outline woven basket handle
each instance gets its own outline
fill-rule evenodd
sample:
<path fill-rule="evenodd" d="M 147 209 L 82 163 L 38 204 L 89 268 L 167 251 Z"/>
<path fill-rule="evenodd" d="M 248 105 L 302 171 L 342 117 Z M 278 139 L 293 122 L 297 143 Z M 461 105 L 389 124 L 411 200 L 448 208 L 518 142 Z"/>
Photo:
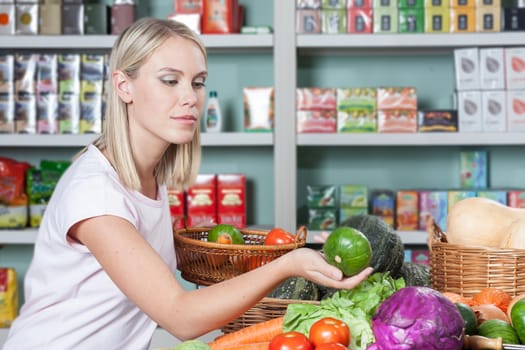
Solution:
<path fill-rule="evenodd" d="M 297 242 L 301 242 L 306 240 L 307 236 L 307 230 L 305 225 L 303 225 L 298 228 L 298 229 L 295 236 L 295 241 Z"/>
<path fill-rule="evenodd" d="M 437 224 L 432 216 L 427 217 L 427 226 L 428 242 L 429 248 L 431 251 L 432 247 L 432 243 L 439 242 L 445 243 L 449 242 L 447 240 L 446 233 L 442 231 L 442 230 Z"/>

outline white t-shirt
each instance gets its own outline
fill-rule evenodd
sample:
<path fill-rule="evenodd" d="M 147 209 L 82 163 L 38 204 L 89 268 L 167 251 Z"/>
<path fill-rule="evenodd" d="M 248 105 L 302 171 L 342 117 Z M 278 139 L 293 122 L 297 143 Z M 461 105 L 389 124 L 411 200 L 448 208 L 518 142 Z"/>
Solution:
<path fill-rule="evenodd" d="M 103 215 L 112 215 L 124 218 L 132 223 L 175 273 L 176 263 L 166 186 L 159 186 L 159 199 L 153 200 L 136 191 L 129 190 L 121 184 L 115 171 L 107 160 L 95 146 L 91 145 L 85 153 L 72 164 L 62 176 L 45 211 L 35 244 L 34 255 L 25 279 L 25 303 L 22 307 L 20 315 L 12 325 L 4 350 L 43 349 L 73 349 L 77 350 L 88 349 L 147 349 L 157 324 L 146 315 L 117 288 L 88 249 L 83 245 L 76 243 L 67 237 L 68 230 L 76 223 L 87 218 Z M 104 234 L 110 235 L 112 231 L 109 226 Z"/>

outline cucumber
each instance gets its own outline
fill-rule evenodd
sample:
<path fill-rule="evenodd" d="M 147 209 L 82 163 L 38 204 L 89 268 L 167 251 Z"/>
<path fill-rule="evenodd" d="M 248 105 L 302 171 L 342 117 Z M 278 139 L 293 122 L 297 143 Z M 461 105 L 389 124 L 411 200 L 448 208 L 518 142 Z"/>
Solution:
<path fill-rule="evenodd" d="M 508 323 L 502 320 L 498 319 L 492 319 L 482 322 L 478 329 L 478 334 L 485 337 L 490 338 L 496 338 L 501 337 L 504 344 L 520 344 L 520 340 L 514 328 Z"/>
<path fill-rule="evenodd" d="M 477 319 L 475 313 L 471 307 L 464 303 L 457 302 L 455 304 L 459 311 L 464 321 L 465 325 L 465 334 L 470 335 L 474 335 L 478 334 L 478 328 Z"/>
<path fill-rule="evenodd" d="M 513 305 L 510 314 L 512 324 L 522 344 L 525 344 L 525 299 L 520 299 Z"/>

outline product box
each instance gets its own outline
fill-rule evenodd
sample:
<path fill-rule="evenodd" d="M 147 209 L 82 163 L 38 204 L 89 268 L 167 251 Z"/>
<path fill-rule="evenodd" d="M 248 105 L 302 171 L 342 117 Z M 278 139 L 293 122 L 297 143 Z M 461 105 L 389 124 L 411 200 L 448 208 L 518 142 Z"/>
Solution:
<path fill-rule="evenodd" d="M 336 92 L 336 88 L 324 88 L 311 87 L 307 88 L 296 88 L 296 106 L 297 110 L 335 110 L 337 106 Z"/>
<path fill-rule="evenodd" d="M 368 208 L 368 188 L 363 185 L 339 185 L 339 208 Z"/>
<path fill-rule="evenodd" d="M 496 90 L 505 88 L 505 68 L 504 49 L 500 47 L 498 48 L 479 48 L 479 60 L 480 82 L 480 88 L 483 90 Z"/>
<path fill-rule="evenodd" d="M 506 92 L 507 96 L 507 109 L 506 107 L 507 115 L 507 132 L 525 132 L 525 90 L 509 90 Z"/>
<path fill-rule="evenodd" d="M 486 151 L 460 151 L 460 186 L 464 189 L 480 189 L 488 187 L 488 157 Z"/>
<path fill-rule="evenodd" d="M 450 32 L 455 33 L 474 33 L 476 30 L 476 11 L 474 7 L 452 7 L 450 10 Z"/>
<path fill-rule="evenodd" d="M 172 224 L 174 229 L 181 229 L 185 228 L 185 214 L 186 208 L 185 199 L 185 195 L 184 191 L 172 188 L 168 188 L 167 195 L 168 193 L 168 199 Z"/>
<path fill-rule="evenodd" d="M 458 132 L 458 115 L 457 110 L 430 110 L 426 111 L 420 110 L 418 113 L 418 132 Z"/>
<path fill-rule="evenodd" d="M 119 35 L 128 27 L 134 22 L 135 18 L 135 13 L 136 9 L 134 4 L 128 4 L 124 3 L 122 4 L 113 4 L 110 9 L 110 31 L 112 35 Z"/>
<path fill-rule="evenodd" d="M 307 208 L 335 208 L 337 205 L 337 190 L 336 186 L 332 185 L 308 185 L 306 189 L 307 189 Z"/>
<path fill-rule="evenodd" d="M 84 4 L 62 4 L 62 14 L 61 18 L 62 30 L 62 34 L 67 35 L 79 35 L 84 34 Z"/>
<path fill-rule="evenodd" d="M 203 5 L 203 0 L 174 0 L 174 12 L 178 14 L 198 14 L 202 13 Z"/>
<path fill-rule="evenodd" d="M 328 231 L 333 230 L 337 227 L 337 209 L 333 208 L 324 208 L 322 209 L 319 208 L 315 209 L 308 209 L 308 230 L 326 230 Z"/>
<path fill-rule="evenodd" d="M 399 8 L 399 33 L 424 33 L 424 8 Z"/>
<path fill-rule="evenodd" d="M 80 67 L 81 93 L 89 93 L 102 94 L 103 90 L 104 70 L 104 66 L 105 62 L 104 55 L 100 54 L 82 54 L 81 57 Z"/>
<path fill-rule="evenodd" d="M 475 133 L 483 131 L 483 127 L 481 93 L 478 89 L 471 91 L 458 91 L 457 95 L 458 113 L 458 120 L 459 132 L 466 133 Z"/>
<path fill-rule="evenodd" d="M 347 8 L 350 9 L 372 9 L 373 7 L 372 0 L 347 0 Z"/>
<path fill-rule="evenodd" d="M 396 9 L 400 6 L 398 6 L 399 1 L 397 0 L 372 0 L 372 7 L 374 10 L 387 9 Z"/>
<path fill-rule="evenodd" d="M 320 9 L 321 7 L 321 0 L 296 0 L 296 8 L 299 9 L 307 8 L 308 9 Z"/>
<path fill-rule="evenodd" d="M 188 189 L 186 198 L 187 202 L 187 223 L 188 227 L 195 227 L 212 226 L 217 224 L 217 178 L 215 174 L 199 174 L 197 177 L 196 182 Z"/>
<path fill-rule="evenodd" d="M 476 7 L 476 32 L 500 32 L 502 27 L 501 18 L 501 7 Z"/>
<path fill-rule="evenodd" d="M 518 208 L 525 208 L 525 191 L 516 190 L 514 191 L 509 191 L 507 195 L 507 199 L 508 205 L 509 207 Z"/>
<path fill-rule="evenodd" d="M 475 0 L 475 4 L 474 6 L 478 8 L 502 8 L 502 1 L 500 0 Z"/>
<path fill-rule="evenodd" d="M 273 130 L 274 116 L 274 91 L 273 87 L 246 87 L 243 89 L 244 111 L 244 131 L 261 131 L 268 132 Z"/>
<path fill-rule="evenodd" d="M 452 0 L 424 0 L 424 6 L 425 10 L 432 9 L 449 9 L 451 6 L 451 1 L 454 1 Z"/>
<path fill-rule="evenodd" d="M 109 15 L 110 8 L 105 4 L 84 4 L 84 33 L 90 35 L 103 35 L 109 33 L 109 21 L 110 13 Z"/>
<path fill-rule="evenodd" d="M 455 71 L 456 89 L 460 91 L 469 90 L 476 90 L 480 88 L 479 48 L 463 48 L 454 50 L 454 63 Z"/>
<path fill-rule="evenodd" d="M 356 34 L 360 33 L 365 34 L 369 34 L 373 32 L 373 8 L 359 8 L 349 8 L 347 14 L 347 32 L 349 33 Z"/>
<path fill-rule="evenodd" d="M 380 133 L 417 133 L 417 110 L 378 110 L 377 125 L 377 131 Z"/>
<path fill-rule="evenodd" d="M 401 190 L 396 193 L 396 229 L 402 231 L 411 231 L 418 230 L 419 224 L 419 195 L 417 191 Z"/>
<path fill-rule="evenodd" d="M 81 55 L 72 53 L 73 54 L 58 54 L 58 78 L 59 94 L 61 95 L 67 93 L 75 94 L 79 94 L 80 90 L 80 75 L 81 59 Z"/>
<path fill-rule="evenodd" d="M 246 227 L 246 179 L 244 174 L 217 174 L 217 222 L 220 224 L 230 224 L 240 228 Z"/>
<path fill-rule="evenodd" d="M 370 194 L 371 214 L 377 216 L 381 218 L 388 224 L 392 227 L 394 227 L 395 211 L 395 195 L 394 191 L 390 190 L 372 190 Z"/>
<path fill-rule="evenodd" d="M 202 31 L 203 34 L 220 34 L 239 33 L 242 20 L 242 11 L 237 0 L 203 0 Z"/>
<path fill-rule="evenodd" d="M 451 208 L 459 201 L 467 198 L 476 197 L 477 193 L 474 191 L 468 191 L 454 190 L 452 191 L 448 191 L 448 211 L 450 212 Z"/>
<path fill-rule="evenodd" d="M 412 249 L 411 260 L 411 262 L 428 266 L 430 263 L 429 253 L 428 249 Z"/>
<path fill-rule="evenodd" d="M 321 8 L 324 9 L 343 9 L 347 7 L 347 0 L 322 0 L 321 3 Z"/>
<path fill-rule="evenodd" d="M 377 132 L 377 111 L 370 112 L 362 111 L 357 111 L 347 112 L 337 111 L 337 131 L 341 133 L 350 133 L 359 132 L 372 133 Z"/>
<path fill-rule="evenodd" d="M 448 193 L 445 191 L 419 191 L 419 230 L 426 230 L 429 217 L 432 217 L 439 227 L 444 230 L 446 229 L 448 210 Z"/>
<path fill-rule="evenodd" d="M 399 30 L 399 14 L 397 8 L 373 8 L 373 33 L 397 33 Z"/>
<path fill-rule="evenodd" d="M 450 33 L 450 12 L 448 7 L 441 6 L 435 7 L 429 7 L 425 6 L 425 11 L 424 9 L 425 17 L 425 33 Z"/>
<path fill-rule="evenodd" d="M 513 7 L 515 8 L 504 8 L 500 11 L 502 11 L 502 31 L 521 31 L 525 30 L 525 8 L 519 8 Z"/>
<path fill-rule="evenodd" d="M 377 110 L 389 110 L 393 109 L 398 110 L 417 110 L 417 95 L 415 87 L 381 87 L 377 89 Z"/>
<path fill-rule="evenodd" d="M 424 0 L 398 0 L 398 7 L 401 9 L 419 9 L 423 10 L 425 5 L 425 4 Z"/>
<path fill-rule="evenodd" d="M 477 191 L 477 197 L 487 198 L 498 202 L 504 205 L 507 205 L 507 198 L 508 194 L 507 191 L 490 190 L 488 191 Z"/>
<path fill-rule="evenodd" d="M 47 3 L 41 3 L 40 6 L 39 31 L 39 34 L 44 35 L 60 35 L 62 32 L 62 5 L 59 3 L 55 4 Z"/>
<path fill-rule="evenodd" d="M 321 32 L 325 34 L 342 34 L 347 32 L 347 26 L 346 15 L 347 9 L 321 9 Z"/>
<path fill-rule="evenodd" d="M 507 123 L 506 104 L 507 106 L 506 95 L 506 90 L 488 90 L 481 93 L 482 99 L 482 107 L 483 129 L 484 132 L 505 132 Z"/>
<path fill-rule="evenodd" d="M 377 132 L 377 116 L 376 112 L 377 92 L 377 88 L 338 88 L 336 93 L 337 99 L 337 132 Z"/>
<path fill-rule="evenodd" d="M 357 215 L 361 215 L 368 214 L 368 209 L 366 208 L 343 208 L 339 209 L 339 221 L 341 225 L 344 225 L 344 222 L 350 218 Z"/>
<path fill-rule="evenodd" d="M 296 33 L 321 33 L 321 27 L 322 29 L 321 20 L 321 9 L 297 9 L 296 12 Z"/>
<path fill-rule="evenodd" d="M 313 110 L 311 111 L 297 111 L 297 133 L 337 133 L 337 114 L 335 110 Z"/>
<path fill-rule="evenodd" d="M 525 47 L 508 47 L 504 48 L 505 52 L 505 72 L 506 88 L 509 90 L 514 90 L 525 89 Z"/>

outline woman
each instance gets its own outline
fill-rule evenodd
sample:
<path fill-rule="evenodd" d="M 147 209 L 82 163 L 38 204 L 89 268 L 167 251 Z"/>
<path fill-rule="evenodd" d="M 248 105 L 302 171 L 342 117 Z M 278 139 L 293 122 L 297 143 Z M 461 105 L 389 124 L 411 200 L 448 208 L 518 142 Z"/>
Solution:
<path fill-rule="evenodd" d="M 173 21 L 145 18 L 134 23 L 117 39 L 110 57 L 110 85 L 103 134 L 79 154 L 60 180 L 44 215 L 35 246 L 34 256 L 25 279 L 26 301 L 12 327 L 4 349 L 147 349 L 157 324 L 182 340 L 197 337 L 222 326 L 239 316 L 271 291 L 279 283 L 290 276 L 301 276 L 329 287 L 352 288 L 370 273 L 370 268 L 353 278 L 343 279 L 341 271 L 326 263 L 318 252 L 308 249 L 298 249 L 260 268 L 219 284 L 190 291 L 185 291 L 174 276 L 176 265 L 166 187 L 187 188 L 196 178 L 200 161 L 200 143 L 199 124 L 205 100 L 205 84 L 207 73 L 206 51 L 196 34 L 183 25 Z"/>

